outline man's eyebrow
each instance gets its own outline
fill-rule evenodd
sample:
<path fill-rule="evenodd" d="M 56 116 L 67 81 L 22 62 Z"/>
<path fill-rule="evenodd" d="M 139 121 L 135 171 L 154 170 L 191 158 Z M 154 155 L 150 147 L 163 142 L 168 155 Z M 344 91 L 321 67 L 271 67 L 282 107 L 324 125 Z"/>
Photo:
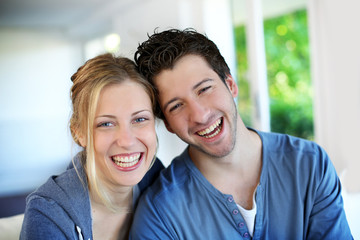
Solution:
<path fill-rule="evenodd" d="M 192 87 L 192 90 L 196 90 L 198 87 L 207 82 L 212 82 L 213 80 L 214 79 L 207 78 L 199 82 Z M 167 102 L 164 106 L 164 112 L 170 104 L 178 100 L 180 98 L 176 97 L 172 99 Z"/>
<path fill-rule="evenodd" d="M 201 85 L 204 83 L 208 82 L 212 82 L 214 80 L 210 78 L 207 78 L 194 85 L 192 89 L 195 90 Z"/>
<path fill-rule="evenodd" d="M 178 100 L 180 98 L 176 97 L 167 102 L 164 106 L 164 112 L 170 104 Z"/>

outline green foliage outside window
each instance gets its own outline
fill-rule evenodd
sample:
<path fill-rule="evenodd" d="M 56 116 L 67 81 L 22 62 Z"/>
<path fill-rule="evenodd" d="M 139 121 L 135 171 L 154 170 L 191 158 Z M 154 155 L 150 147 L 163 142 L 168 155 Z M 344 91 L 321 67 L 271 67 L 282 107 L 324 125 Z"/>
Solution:
<path fill-rule="evenodd" d="M 306 10 L 301 10 L 278 17 L 264 20 L 264 30 L 267 66 L 267 73 L 270 102 L 271 126 L 271 131 L 285 133 L 313 140 L 312 87 L 310 77 L 309 46 Z M 235 26 L 235 34 L 237 65 L 237 75 L 239 87 L 239 92 L 238 105 L 239 111 L 246 125 L 251 127 L 251 119 L 252 105 L 249 94 L 249 84 L 246 76 L 247 72 L 246 39 L 244 26 Z"/>

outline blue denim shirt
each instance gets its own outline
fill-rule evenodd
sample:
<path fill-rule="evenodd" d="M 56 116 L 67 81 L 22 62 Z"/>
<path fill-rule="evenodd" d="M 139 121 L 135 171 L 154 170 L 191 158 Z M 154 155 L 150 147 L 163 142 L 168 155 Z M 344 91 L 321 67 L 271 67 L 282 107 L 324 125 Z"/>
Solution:
<path fill-rule="evenodd" d="M 256 190 L 256 199 L 257 209 L 253 239 L 353 239 L 344 213 L 340 182 L 335 170 L 325 151 L 313 142 L 281 134 L 257 132 L 262 139 L 263 147 L 262 169 L 260 183 Z M 209 183 L 192 162 L 186 149 L 179 157 L 175 158 L 170 166 L 162 172 L 159 178 L 145 193 L 141 198 L 136 212 L 130 238 L 135 240 L 140 239 L 184 239 L 188 240 L 193 239 L 218 240 L 251 239 L 246 224 L 237 207 L 232 196 L 222 193 Z"/>

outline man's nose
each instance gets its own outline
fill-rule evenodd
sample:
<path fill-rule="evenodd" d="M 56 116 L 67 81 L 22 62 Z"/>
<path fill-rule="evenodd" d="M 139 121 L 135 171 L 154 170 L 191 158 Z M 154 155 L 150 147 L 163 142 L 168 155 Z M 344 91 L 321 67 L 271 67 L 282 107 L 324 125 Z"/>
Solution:
<path fill-rule="evenodd" d="M 192 101 L 191 101 L 188 106 L 189 112 L 188 111 L 189 116 L 189 119 L 193 122 L 199 123 L 203 123 L 207 122 L 210 112 L 210 110 L 207 106 L 207 105 L 203 103 L 196 100 Z"/>

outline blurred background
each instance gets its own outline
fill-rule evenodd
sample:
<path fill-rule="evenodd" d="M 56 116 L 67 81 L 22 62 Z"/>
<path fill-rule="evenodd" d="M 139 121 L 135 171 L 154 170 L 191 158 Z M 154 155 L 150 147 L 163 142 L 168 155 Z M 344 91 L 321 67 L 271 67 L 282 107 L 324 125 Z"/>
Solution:
<path fill-rule="evenodd" d="M 239 96 L 236 100 L 241 115 L 247 126 L 264 131 L 282 132 L 315 141 L 325 148 L 333 162 L 342 181 L 346 213 L 355 239 L 360 238 L 360 228 L 358 224 L 360 217 L 360 158 L 358 153 L 360 129 L 360 45 L 359 16 L 360 2 L 349 0 L 340 1 L 330 0 L 111 0 L 1 0 L 0 8 L 0 217 L 10 216 L 22 212 L 25 205 L 24 197 L 45 181 L 49 176 L 63 171 L 77 150 L 68 130 L 68 122 L 71 110 L 69 92 L 71 85 L 70 77 L 86 60 L 101 53 L 110 52 L 132 58 L 138 44 L 147 39 L 147 34 L 168 29 L 193 27 L 199 32 L 204 33 L 218 45 L 239 85 Z M 160 146 L 158 155 L 165 165 L 169 164 L 173 157 L 181 153 L 186 145 L 175 136 L 167 132 L 162 123 L 158 121 L 157 126 Z"/>

